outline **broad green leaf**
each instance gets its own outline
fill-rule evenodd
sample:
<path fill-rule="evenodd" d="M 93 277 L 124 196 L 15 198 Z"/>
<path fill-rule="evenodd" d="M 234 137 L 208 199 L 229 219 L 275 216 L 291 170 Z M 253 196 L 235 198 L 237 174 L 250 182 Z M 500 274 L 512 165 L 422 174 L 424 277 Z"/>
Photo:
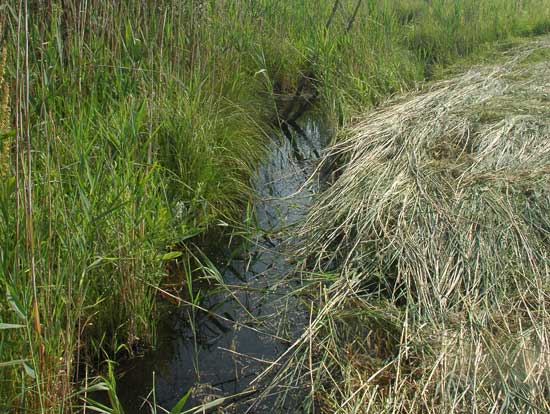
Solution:
<path fill-rule="evenodd" d="M 36 377 L 35 370 L 31 367 L 25 362 L 23 362 L 23 366 L 25 371 L 31 378 L 35 379 Z"/>
<path fill-rule="evenodd" d="M 185 394 L 172 409 L 170 412 L 172 414 L 179 414 L 182 412 L 183 408 L 187 401 L 192 391 L 191 387 Z"/>
<path fill-rule="evenodd" d="M 5 131 L 0 131 L 0 141 L 13 137 L 16 135 L 16 131 L 13 129 Z"/>
<path fill-rule="evenodd" d="M 165 254 L 161 257 L 161 260 L 165 261 L 172 260 L 181 256 L 182 256 L 182 252 L 174 251 L 173 252 L 169 252 Z"/>

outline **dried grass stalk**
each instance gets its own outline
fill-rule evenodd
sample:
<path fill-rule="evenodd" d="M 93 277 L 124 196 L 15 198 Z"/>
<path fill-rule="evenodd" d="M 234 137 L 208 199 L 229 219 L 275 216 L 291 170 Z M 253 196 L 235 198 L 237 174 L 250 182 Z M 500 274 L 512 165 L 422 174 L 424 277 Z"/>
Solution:
<path fill-rule="evenodd" d="M 339 272 L 339 278 L 331 285 L 309 330 L 293 348 L 296 352 L 287 369 L 279 373 L 279 382 L 316 377 L 314 401 L 321 412 L 358 413 L 432 413 L 547 412 L 550 408 L 550 337 L 548 329 L 550 296 L 549 248 L 550 234 L 550 109 L 548 77 L 550 66 L 548 59 L 531 60 L 534 55 L 548 53 L 550 42 L 548 37 L 511 52 L 512 58 L 501 65 L 474 68 L 453 79 L 432 84 L 428 89 L 402 97 L 361 117 L 328 152 L 320 168 L 337 165 L 332 185 L 321 194 L 300 231 L 304 246 L 300 253 L 309 270 Z M 316 349 L 317 365 L 307 364 L 304 355 Z M 302 364 L 309 374 L 300 376 L 296 365 Z"/>

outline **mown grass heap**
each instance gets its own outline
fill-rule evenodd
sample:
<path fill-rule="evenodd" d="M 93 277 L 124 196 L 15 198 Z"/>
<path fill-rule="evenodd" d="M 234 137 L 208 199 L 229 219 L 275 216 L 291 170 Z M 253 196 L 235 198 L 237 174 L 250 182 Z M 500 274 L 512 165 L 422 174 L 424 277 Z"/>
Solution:
<path fill-rule="evenodd" d="M 504 412 L 541 413 L 549 411 L 550 379 L 550 189 L 550 38 L 545 38 L 510 51 L 506 62 L 495 66 L 475 67 L 458 77 L 433 84 L 421 92 L 404 96 L 360 117 L 329 151 L 323 163 L 337 166 L 332 185 L 318 198 L 301 230 L 304 243 L 302 254 L 311 269 L 333 272 L 326 297 L 321 297 L 319 315 L 302 339 L 298 356 L 310 371 L 319 412 L 364 413 L 439 413 Z M 309 365 L 304 354 L 317 355 L 316 365 Z"/>
<path fill-rule="evenodd" d="M 478 49 L 482 43 L 516 35 L 536 34 L 549 30 L 550 8 L 546 0 L 509 1 L 505 0 L 370 1 L 340 0 L 330 26 L 326 26 L 335 2 L 314 0 L 291 2 L 269 0 L 249 1 L 52 1 L 3 2 L 0 6 L 3 41 L 8 50 L 4 78 L 10 89 L 11 117 L 8 121 L 9 173 L 0 190 L 0 297 L 7 298 L 0 303 L 0 411 L 70 412 L 78 399 L 73 392 L 91 365 L 122 347 L 151 342 L 154 336 L 155 292 L 166 276 L 166 252 L 219 224 L 237 227 L 243 210 L 251 196 L 249 179 L 264 151 L 264 138 L 282 99 L 294 96 L 305 73 L 312 75 L 318 90 L 320 108 L 335 122 L 344 123 L 357 108 L 367 107 L 429 75 L 433 66 Z M 8 150 L 2 147 L 2 163 Z"/>

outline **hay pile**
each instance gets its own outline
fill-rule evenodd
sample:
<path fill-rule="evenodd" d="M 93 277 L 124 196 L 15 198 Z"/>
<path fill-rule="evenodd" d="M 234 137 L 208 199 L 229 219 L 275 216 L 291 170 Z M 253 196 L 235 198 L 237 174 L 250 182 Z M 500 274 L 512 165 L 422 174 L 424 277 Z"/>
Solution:
<path fill-rule="evenodd" d="M 319 197 L 302 228 L 302 257 L 307 258 L 307 267 L 319 272 L 336 271 L 339 275 L 320 304 L 318 316 L 303 339 L 302 354 L 316 350 L 316 365 L 309 358 L 297 357 L 296 361 L 306 361 L 319 411 L 348 413 L 387 412 L 471 413 L 476 412 L 547 412 L 550 408 L 550 271 L 550 37 L 512 51 L 509 60 L 496 66 L 476 67 L 453 79 L 433 84 L 427 90 L 402 98 L 363 116 L 328 152 L 323 165 L 338 165 L 332 185 Z"/>

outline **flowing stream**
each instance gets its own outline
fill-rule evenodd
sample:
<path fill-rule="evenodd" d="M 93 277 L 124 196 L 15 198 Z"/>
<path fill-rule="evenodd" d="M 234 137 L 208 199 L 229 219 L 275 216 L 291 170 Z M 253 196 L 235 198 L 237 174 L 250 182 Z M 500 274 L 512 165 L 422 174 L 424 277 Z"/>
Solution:
<path fill-rule="evenodd" d="M 291 132 L 292 139 L 282 134 L 274 136 L 270 146 L 269 156 L 259 168 L 253 182 L 256 193 L 254 204 L 255 229 L 249 242 L 236 253 L 223 247 L 207 254 L 217 256 L 213 260 L 225 285 L 201 292 L 200 306 L 208 311 L 191 311 L 189 306 L 182 306 L 176 309 L 160 324 L 156 349 L 124 365 L 117 384 L 118 395 L 127 413 L 151 413 L 150 403 L 144 403 L 145 398 L 170 411 L 189 389 L 193 388 L 185 409 L 209 402 L 225 409 L 219 412 L 246 413 L 292 412 L 293 408 L 275 409 L 274 397 L 259 400 L 257 396 L 263 385 L 252 382 L 267 366 L 285 351 L 308 323 L 309 313 L 292 292 L 298 282 L 292 278 L 292 255 L 284 241 L 292 237 L 292 225 L 303 217 L 318 186 L 316 183 L 304 184 L 315 168 L 319 155 L 330 135 L 320 122 L 312 119 L 304 119 L 301 132 Z M 297 405 L 291 399 L 286 405 Z M 247 392 L 254 386 L 257 392 Z M 155 392 L 151 393 L 154 384 Z"/>

